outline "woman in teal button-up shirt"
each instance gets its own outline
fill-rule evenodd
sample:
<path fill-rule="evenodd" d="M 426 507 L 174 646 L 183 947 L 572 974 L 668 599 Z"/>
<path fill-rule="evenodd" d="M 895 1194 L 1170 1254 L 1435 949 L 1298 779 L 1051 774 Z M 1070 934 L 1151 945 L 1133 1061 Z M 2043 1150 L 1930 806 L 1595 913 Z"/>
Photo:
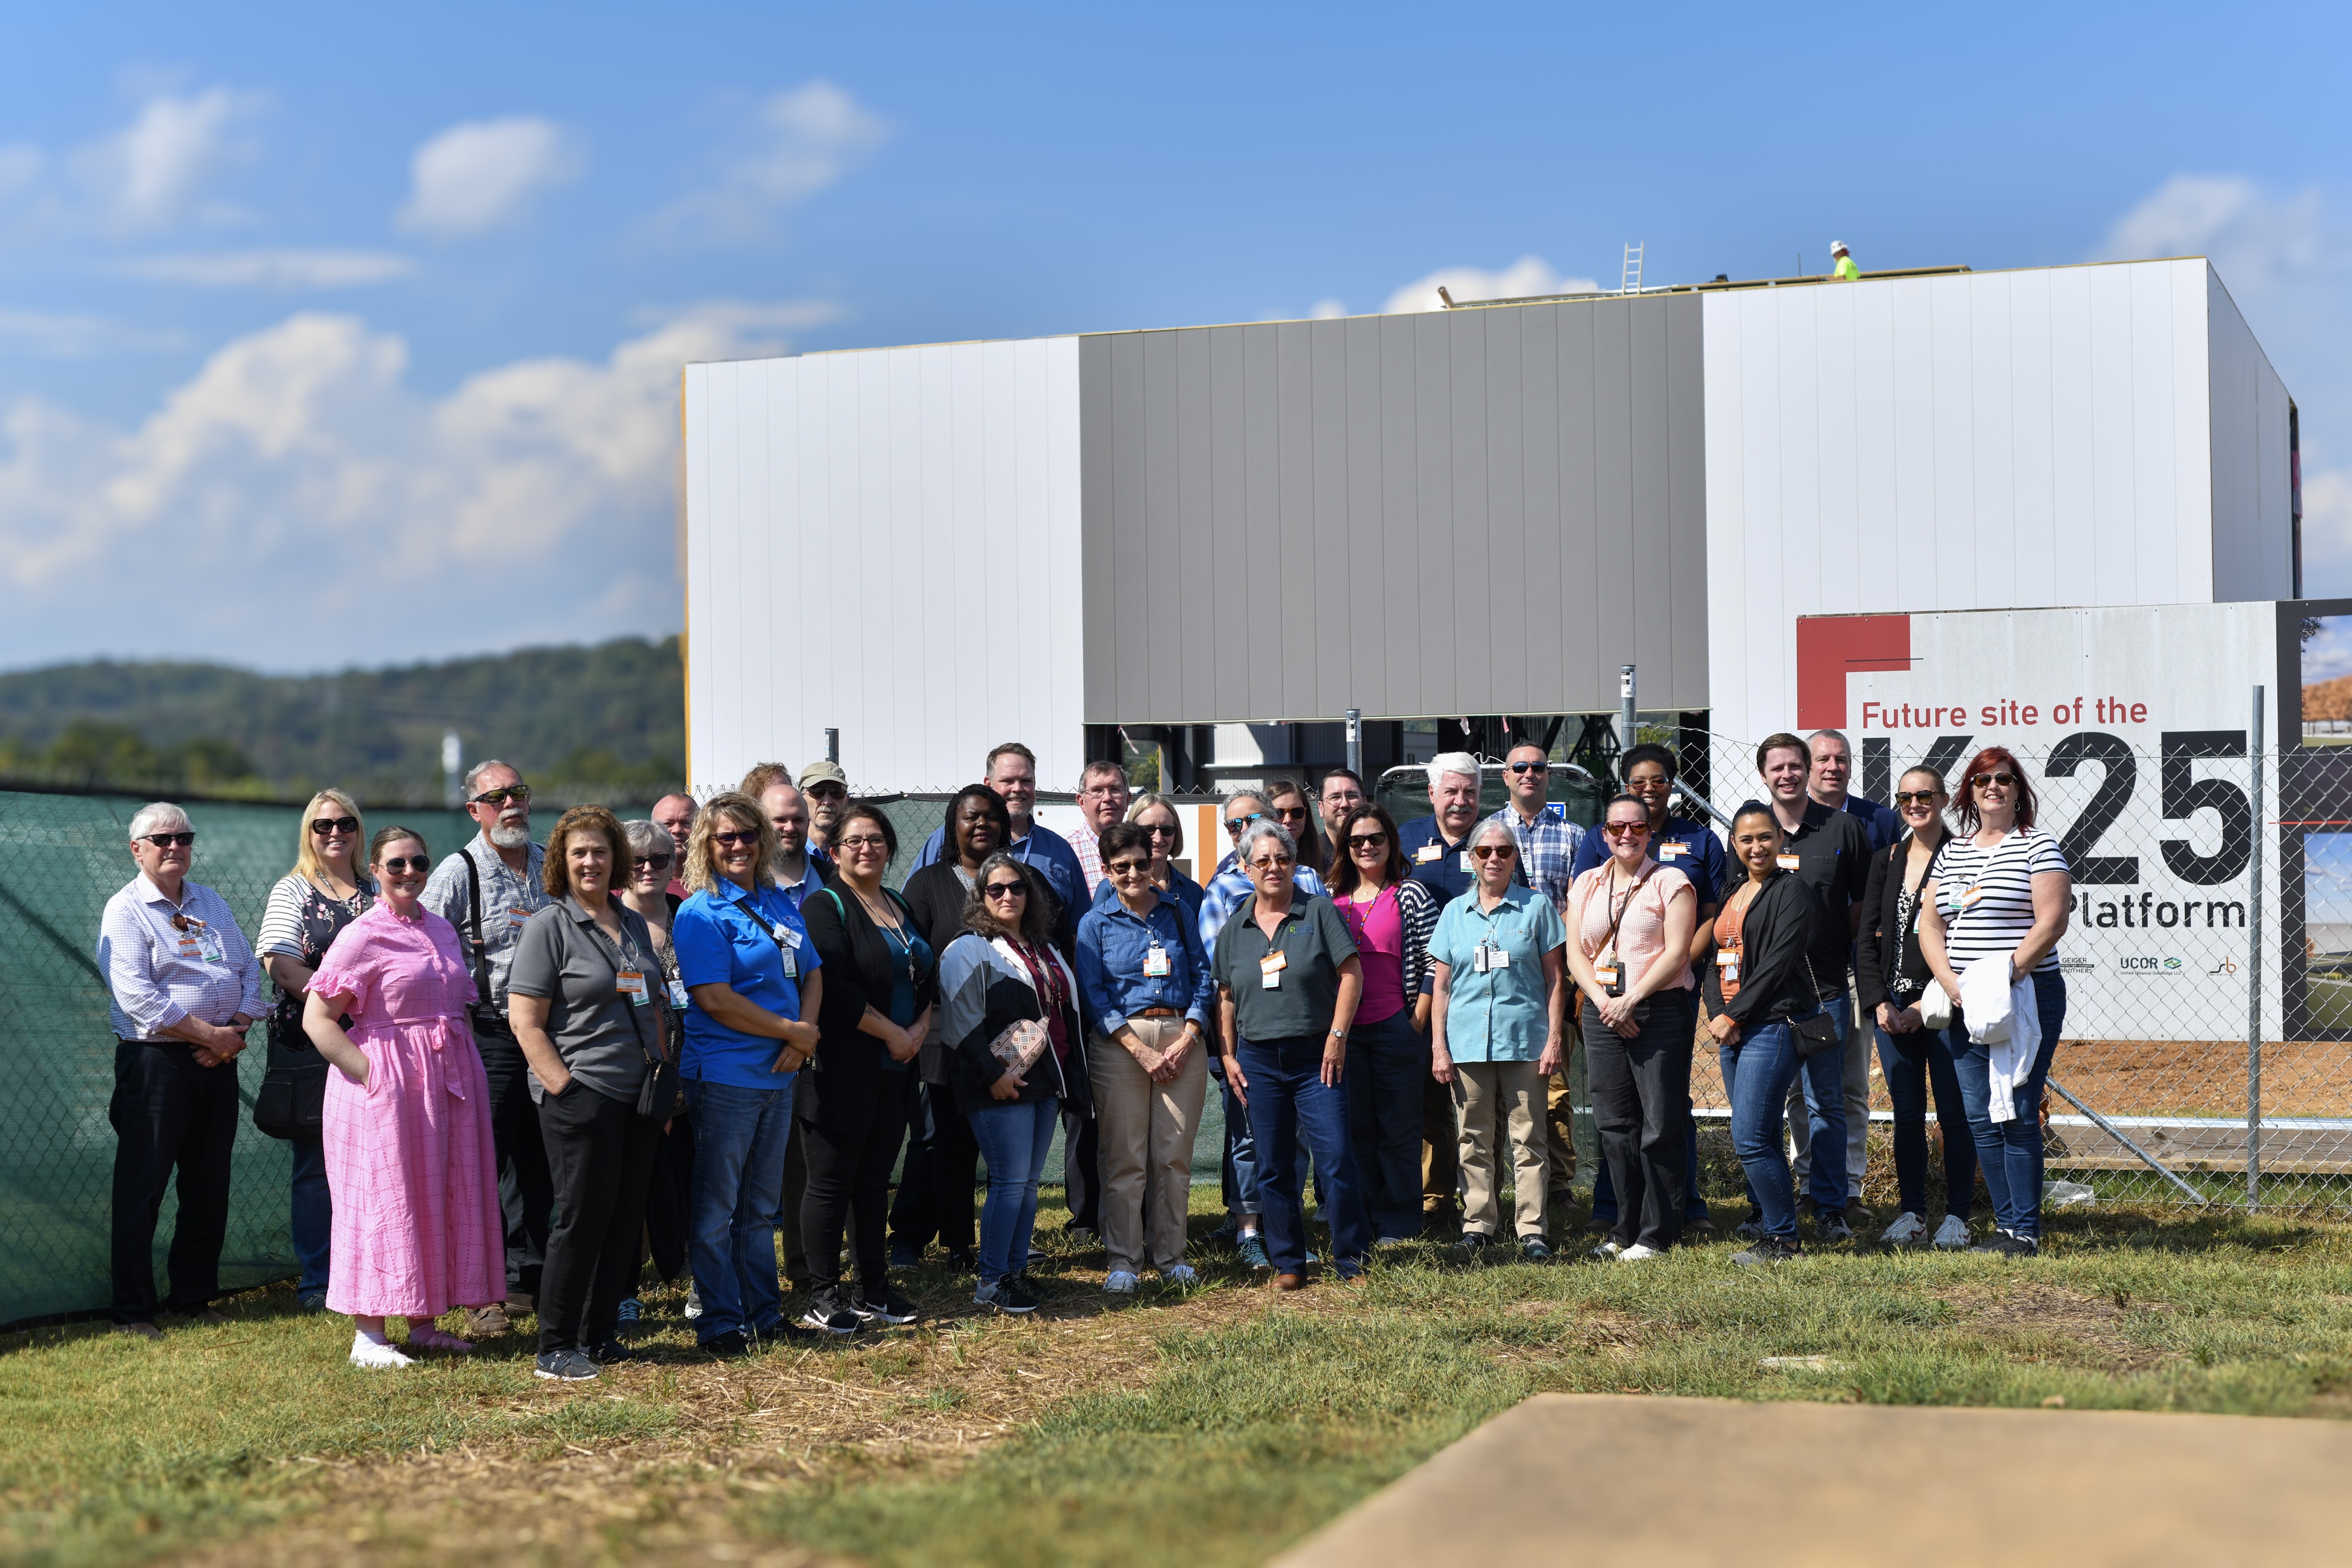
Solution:
<path fill-rule="evenodd" d="M 1468 848 L 1476 879 L 1473 888 L 1443 909 L 1427 951 L 1433 978 L 1432 1073 L 1454 1089 L 1465 1214 L 1458 1249 L 1469 1256 L 1496 1239 L 1499 1212 L 1495 1131 L 1498 1117 L 1506 1117 L 1515 1168 L 1516 1228 L 1522 1252 L 1531 1260 L 1548 1260 L 1545 1207 L 1549 1151 L 1545 1117 L 1545 1083 L 1564 1061 L 1563 923 L 1549 903 L 1514 880 L 1517 841 L 1506 824 L 1489 819 L 1475 830 Z"/>

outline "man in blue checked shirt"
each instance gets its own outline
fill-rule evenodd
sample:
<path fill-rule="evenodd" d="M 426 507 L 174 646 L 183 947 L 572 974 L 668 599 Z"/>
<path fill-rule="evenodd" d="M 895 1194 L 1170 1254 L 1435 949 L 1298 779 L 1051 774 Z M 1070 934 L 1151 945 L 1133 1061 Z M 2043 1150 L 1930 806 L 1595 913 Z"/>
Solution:
<path fill-rule="evenodd" d="M 155 1318 L 160 1306 L 202 1321 L 222 1321 L 211 1307 L 229 1214 L 232 1153 L 239 1113 L 237 1058 L 247 1046 L 246 1030 L 264 1011 L 260 965 L 225 900 L 211 888 L 186 881 L 195 836 L 186 814 L 178 805 L 156 802 L 136 813 L 128 828 L 138 875 L 108 900 L 95 956 L 110 992 L 110 1019 L 118 1040 L 110 1119 L 118 1138 L 112 1185 L 110 1314 L 116 1332 L 159 1339 Z M 169 1259 L 170 1297 L 158 1300 L 152 1250 L 161 1205 L 176 1170 L 179 1209 Z"/>

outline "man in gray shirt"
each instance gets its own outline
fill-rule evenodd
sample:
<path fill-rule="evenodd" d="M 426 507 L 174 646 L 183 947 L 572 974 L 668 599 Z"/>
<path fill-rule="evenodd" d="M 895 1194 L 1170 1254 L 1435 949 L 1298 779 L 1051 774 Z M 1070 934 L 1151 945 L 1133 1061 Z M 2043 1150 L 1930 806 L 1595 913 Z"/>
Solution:
<path fill-rule="evenodd" d="M 530 915 L 549 902 L 541 883 L 542 849 L 530 839 L 530 790 L 514 766 L 491 759 L 477 763 L 465 778 L 467 810 L 480 830 L 474 838 L 436 868 L 421 901 L 455 926 L 473 969 L 480 998 L 471 1012 L 473 1026 L 488 1079 L 503 1217 L 509 1302 L 467 1311 L 467 1338 L 506 1332 L 509 1310 L 534 1310 L 553 1201 L 551 1179 L 523 1054 L 507 1017 L 509 973 L 516 946 Z"/>

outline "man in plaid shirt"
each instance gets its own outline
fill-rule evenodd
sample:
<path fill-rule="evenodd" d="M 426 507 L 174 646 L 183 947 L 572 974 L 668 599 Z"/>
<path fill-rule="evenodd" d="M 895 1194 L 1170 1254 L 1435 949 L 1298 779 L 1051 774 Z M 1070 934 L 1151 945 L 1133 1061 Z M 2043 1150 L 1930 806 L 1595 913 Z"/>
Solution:
<path fill-rule="evenodd" d="M 1564 909 L 1572 879 L 1571 868 L 1585 830 L 1569 820 L 1561 805 L 1547 802 L 1549 763 L 1543 749 L 1529 742 L 1512 747 L 1507 757 L 1508 803 L 1487 820 L 1508 826 L 1518 844 L 1520 865 L 1528 885 L 1559 910 Z"/>

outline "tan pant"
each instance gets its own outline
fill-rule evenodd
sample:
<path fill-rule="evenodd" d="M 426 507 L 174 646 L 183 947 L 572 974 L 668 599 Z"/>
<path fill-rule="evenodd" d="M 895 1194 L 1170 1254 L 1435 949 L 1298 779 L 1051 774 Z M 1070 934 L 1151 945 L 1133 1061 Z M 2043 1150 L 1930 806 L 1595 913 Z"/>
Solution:
<path fill-rule="evenodd" d="M 1195 1043 L 1174 1081 L 1157 1084 L 1128 1048 L 1098 1033 L 1088 1043 L 1087 1064 L 1097 1114 L 1100 1234 L 1107 1248 L 1108 1271 L 1137 1273 L 1147 1260 L 1162 1273 L 1184 1259 L 1192 1158 L 1207 1082 L 1205 1045 Z M 1158 1052 L 1172 1047 L 1182 1034 L 1182 1018 L 1131 1017 L 1127 1022 L 1146 1046 Z"/>
<path fill-rule="evenodd" d="M 1513 1162 L 1517 1235 L 1522 1238 L 1544 1237 L 1549 1148 L 1544 1119 L 1546 1078 L 1533 1062 L 1456 1063 L 1453 1094 L 1459 1119 L 1459 1161 L 1465 1193 L 1464 1230 L 1498 1236 L 1497 1123 L 1506 1123 Z"/>

